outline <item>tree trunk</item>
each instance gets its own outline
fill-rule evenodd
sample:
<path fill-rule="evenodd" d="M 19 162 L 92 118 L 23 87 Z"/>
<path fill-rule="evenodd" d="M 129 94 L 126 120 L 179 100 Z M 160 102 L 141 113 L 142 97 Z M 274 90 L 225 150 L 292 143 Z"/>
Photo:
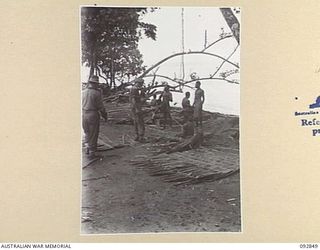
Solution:
<path fill-rule="evenodd" d="M 113 57 L 111 57 L 111 75 L 110 73 L 111 77 L 111 80 L 110 78 L 111 84 L 111 88 L 115 88 L 115 82 L 114 78 L 115 80 L 114 72 L 114 68 Z"/>
<path fill-rule="evenodd" d="M 89 80 L 93 74 L 94 76 L 94 67 L 93 63 L 91 63 L 89 75 Z"/>
<path fill-rule="evenodd" d="M 232 8 L 220 8 L 220 10 L 223 16 L 232 32 L 238 43 L 239 45 L 240 43 L 240 25 L 236 17 L 233 13 L 231 9 Z"/>
<path fill-rule="evenodd" d="M 89 80 L 93 74 L 94 75 L 95 64 L 94 60 L 95 62 L 94 55 L 94 46 L 92 46 L 91 51 L 91 58 L 90 65 Z"/>

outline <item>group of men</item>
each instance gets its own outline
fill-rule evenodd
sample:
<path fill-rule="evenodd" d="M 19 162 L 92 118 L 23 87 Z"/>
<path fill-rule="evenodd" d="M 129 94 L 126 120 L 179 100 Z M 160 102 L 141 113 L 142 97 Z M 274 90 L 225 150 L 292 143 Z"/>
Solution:
<path fill-rule="evenodd" d="M 202 110 L 203 104 L 205 100 L 204 90 L 200 88 L 201 84 L 198 80 L 195 85 L 196 89 L 195 93 L 194 102 L 191 106 L 190 99 L 190 92 L 186 92 L 185 96 L 182 102 L 183 111 L 182 112 L 184 117 L 183 121 L 184 125 L 183 128 L 185 131 L 182 133 L 187 136 L 194 133 L 187 132 L 192 130 L 194 122 L 196 127 L 202 127 Z M 139 77 L 135 82 L 134 86 L 131 89 L 130 94 L 131 112 L 133 120 L 136 136 L 135 140 L 137 141 L 144 142 L 145 140 L 144 136 L 145 130 L 143 114 L 142 108 L 142 104 L 148 99 L 145 94 L 143 86 L 144 81 Z M 167 125 L 172 126 L 172 118 L 170 112 L 170 104 L 173 100 L 172 94 L 168 85 L 166 85 L 158 100 L 156 99 L 156 95 L 153 95 L 153 99 L 152 99 L 150 104 L 154 109 L 154 113 L 152 119 L 155 120 L 155 114 L 158 110 L 162 114 L 163 122 L 163 129 L 165 129 Z"/>
<path fill-rule="evenodd" d="M 94 75 L 89 78 L 87 87 L 82 91 L 82 125 L 85 136 L 84 137 L 84 145 L 89 158 L 95 158 L 100 156 L 96 154 L 97 149 L 97 145 L 100 123 L 100 115 L 107 121 L 107 113 L 105 110 L 102 100 L 102 94 L 99 85 L 99 77 Z M 131 106 L 131 112 L 136 136 L 135 141 L 144 142 L 145 140 L 144 133 L 145 135 L 144 115 L 142 107 L 148 98 L 145 93 L 144 83 L 143 79 L 138 78 L 130 91 L 129 99 Z M 190 103 L 190 92 L 186 92 L 185 96 L 182 102 L 184 121 L 184 127 L 187 128 L 193 126 L 194 122 L 196 127 L 202 126 L 202 107 L 205 99 L 204 92 L 200 87 L 201 83 L 198 80 L 195 85 L 196 89 L 193 106 Z M 170 104 L 173 100 L 173 98 L 168 85 L 166 85 L 158 100 L 157 101 L 156 94 L 150 104 L 156 108 L 153 110 L 160 110 L 163 118 L 163 129 L 168 125 L 172 126 L 172 118 L 170 112 Z"/>

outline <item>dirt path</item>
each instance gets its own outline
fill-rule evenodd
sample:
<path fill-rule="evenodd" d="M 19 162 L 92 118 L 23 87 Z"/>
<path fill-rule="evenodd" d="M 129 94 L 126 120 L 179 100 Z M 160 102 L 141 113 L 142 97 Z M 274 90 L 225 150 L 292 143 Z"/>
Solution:
<path fill-rule="evenodd" d="M 82 233 L 86 234 L 129 233 L 158 232 L 196 232 L 205 231 L 214 232 L 218 231 L 237 232 L 241 231 L 240 204 L 240 192 L 239 173 L 218 181 L 201 183 L 196 185 L 184 185 L 176 186 L 172 183 L 168 183 L 155 176 L 151 176 L 144 170 L 131 165 L 129 161 L 138 155 L 151 155 L 149 144 L 133 143 L 132 125 L 112 125 L 104 123 L 101 126 L 101 135 L 112 141 L 130 143 L 132 146 L 102 152 L 104 158 L 100 161 L 94 163 L 82 171 Z M 150 132 L 147 127 L 146 134 Z"/>

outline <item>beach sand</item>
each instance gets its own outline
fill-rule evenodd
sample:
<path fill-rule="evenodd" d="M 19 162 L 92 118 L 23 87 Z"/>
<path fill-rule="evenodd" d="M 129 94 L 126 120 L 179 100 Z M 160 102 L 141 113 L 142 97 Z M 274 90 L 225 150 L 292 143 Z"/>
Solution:
<path fill-rule="evenodd" d="M 134 134 L 133 126 L 128 124 L 117 124 L 110 114 L 111 122 L 101 122 L 100 135 L 100 143 L 103 142 L 113 149 L 100 152 L 104 157 L 82 169 L 82 219 L 81 234 L 137 233 L 184 232 L 241 232 L 241 210 L 239 162 L 239 140 L 235 137 L 239 131 L 239 120 L 237 116 L 231 116 L 207 112 L 203 128 L 205 135 L 205 140 L 201 148 L 170 154 L 161 154 L 163 166 L 153 162 L 153 172 L 149 169 L 147 164 L 143 167 L 138 167 L 131 162 L 138 159 L 154 159 L 155 155 L 173 143 L 180 129 L 179 125 L 163 130 L 151 125 L 146 126 L 147 143 L 133 142 Z M 203 173 L 211 178 L 199 179 L 193 176 L 192 182 L 180 183 L 171 179 L 182 177 L 177 173 L 170 175 L 152 174 L 157 167 L 161 171 L 168 167 L 173 167 L 177 161 L 187 165 L 192 163 L 191 169 L 195 169 L 195 174 Z M 106 110 L 118 110 L 111 103 Z M 114 118 L 122 115 L 115 114 Z M 116 105 L 119 109 L 124 107 Z M 86 157 L 84 151 L 82 157 Z M 167 158 L 168 164 L 164 164 Z M 179 112 L 178 108 L 175 112 Z"/>

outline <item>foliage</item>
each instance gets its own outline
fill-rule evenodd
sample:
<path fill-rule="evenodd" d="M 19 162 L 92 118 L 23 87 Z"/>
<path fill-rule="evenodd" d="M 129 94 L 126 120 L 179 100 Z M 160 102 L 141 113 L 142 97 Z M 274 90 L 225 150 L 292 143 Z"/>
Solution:
<path fill-rule="evenodd" d="M 131 76 L 135 76 L 141 73 L 144 69 L 142 56 L 138 48 L 138 43 L 142 36 L 156 40 L 156 26 L 142 21 L 143 16 L 149 11 L 153 13 L 154 9 L 140 8 L 111 8 L 83 7 L 81 10 L 81 24 L 82 56 L 82 63 L 90 68 L 90 75 L 96 73 L 102 77 L 110 84 L 114 86 L 116 79 L 122 79 L 126 76 L 129 80 Z"/>

